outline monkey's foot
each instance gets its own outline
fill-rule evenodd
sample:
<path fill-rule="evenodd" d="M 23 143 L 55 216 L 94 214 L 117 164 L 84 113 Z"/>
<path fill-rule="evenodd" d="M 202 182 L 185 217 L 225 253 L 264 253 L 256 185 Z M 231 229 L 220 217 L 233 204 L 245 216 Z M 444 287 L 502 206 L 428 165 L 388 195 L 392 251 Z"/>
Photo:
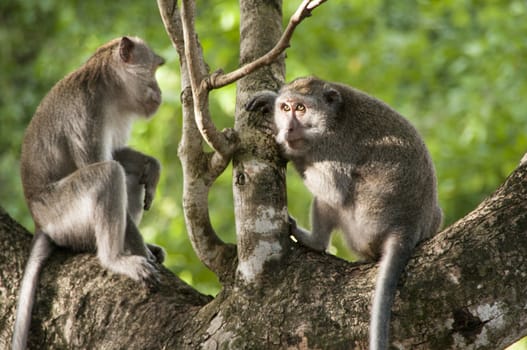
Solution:
<path fill-rule="evenodd" d="M 146 258 L 142 256 L 129 256 L 137 262 L 134 262 L 136 271 L 137 278 L 135 278 L 131 275 L 129 276 L 138 281 L 139 281 L 147 288 L 151 291 L 154 291 L 158 289 L 160 284 L 160 278 L 159 273 L 155 266 Z M 147 253 L 152 254 L 149 248 Z"/>
<path fill-rule="evenodd" d="M 148 258 L 150 261 L 154 261 L 160 264 L 162 264 L 163 263 L 166 256 L 166 252 L 165 251 L 162 247 L 152 244 L 147 243 L 147 252 Z"/>
<path fill-rule="evenodd" d="M 101 260 L 103 266 L 116 273 L 128 276 L 132 279 L 141 283 L 151 288 L 159 285 L 159 274 L 155 266 L 144 257 L 139 255 L 121 255 L 109 261 L 105 260 Z"/>

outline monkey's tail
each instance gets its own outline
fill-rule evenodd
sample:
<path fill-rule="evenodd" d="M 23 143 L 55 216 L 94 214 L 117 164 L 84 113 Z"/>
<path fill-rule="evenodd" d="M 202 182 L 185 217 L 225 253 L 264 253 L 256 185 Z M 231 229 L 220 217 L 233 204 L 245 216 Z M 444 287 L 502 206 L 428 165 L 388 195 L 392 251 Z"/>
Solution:
<path fill-rule="evenodd" d="M 391 310 L 399 279 L 413 251 L 413 245 L 409 242 L 404 241 L 399 234 L 391 234 L 384 243 L 382 255 L 377 275 L 373 301 L 370 321 L 369 342 L 369 350 L 383 350 L 388 349 L 389 343 L 389 334 Z"/>
<path fill-rule="evenodd" d="M 27 343 L 31 319 L 31 315 L 35 296 L 36 289 L 40 272 L 46 260 L 50 255 L 53 249 L 53 245 L 47 234 L 39 230 L 35 232 L 30 255 L 24 273 L 20 288 L 12 342 L 12 350 L 25 350 Z"/>

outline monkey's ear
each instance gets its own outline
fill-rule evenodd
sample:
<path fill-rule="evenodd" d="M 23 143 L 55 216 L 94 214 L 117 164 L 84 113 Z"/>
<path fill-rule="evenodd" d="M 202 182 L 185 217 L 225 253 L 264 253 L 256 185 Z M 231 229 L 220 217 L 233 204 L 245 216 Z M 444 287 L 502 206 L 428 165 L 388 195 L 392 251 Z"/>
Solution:
<path fill-rule="evenodd" d="M 122 37 L 122 38 L 119 45 L 119 51 L 120 57 L 123 61 L 127 63 L 131 61 L 133 48 L 134 46 L 134 42 L 130 39 L 127 37 Z"/>
<path fill-rule="evenodd" d="M 339 91 L 331 87 L 327 87 L 324 92 L 323 96 L 326 102 L 331 105 L 332 104 L 340 104 L 342 101 L 342 97 Z"/>
<path fill-rule="evenodd" d="M 274 107 L 274 103 L 277 96 L 276 92 L 272 91 L 265 90 L 259 92 L 250 100 L 246 103 L 245 108 L 246 111 L 258 111 L 265 114 L 273 112 Z"/>

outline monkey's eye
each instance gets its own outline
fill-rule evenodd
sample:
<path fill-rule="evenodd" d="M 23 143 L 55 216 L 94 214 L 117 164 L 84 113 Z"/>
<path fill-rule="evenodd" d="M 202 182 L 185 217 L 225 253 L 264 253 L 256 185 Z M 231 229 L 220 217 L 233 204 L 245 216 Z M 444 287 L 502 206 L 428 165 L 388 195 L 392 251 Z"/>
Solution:
<path fill-rule="evenodd" d="M 280 105 L 282 111 L 289 112 L 291 109 L 289 105 L 284 103 L 282 103 L 281 106 Z"/>
<path fill-rule="evenodd" d="M 299 103 L 299 104 L 296 105 L 295 110 L 301 112 L 305 112 L 306 108 L 305 105 Z"/>

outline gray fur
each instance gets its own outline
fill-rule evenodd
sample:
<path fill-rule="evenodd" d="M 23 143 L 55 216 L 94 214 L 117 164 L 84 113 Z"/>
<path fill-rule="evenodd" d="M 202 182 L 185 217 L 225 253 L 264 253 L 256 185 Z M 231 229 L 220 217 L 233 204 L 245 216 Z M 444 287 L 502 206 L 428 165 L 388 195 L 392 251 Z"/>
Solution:
<path fill-rule="evenodd" d="M 164 61 L 139 38 L 122 37 L 105 44 L 81 67 L 58 82 L 40 103 L 26 131 L 22 147 L 21 162 L 21 177 L 26 201 L 34 221 L 36 230 L 34 241 L 21 285 L 12 348 L 18 350 L 26 347 L 38 275 L 54 244 L 78 251 L 96 251 L 102 265 L 112 271 L 154 286 L 158 278 L 154 261 L 162 262 L 165 256 L 161 247 L 145 244 L 137 227 L 144 209 L 150 208 L 159 178 L 160 166 L 156 159 L 126 147 L 132 122 L 139 116 L 151 116 L 161 104 L 161 92 L 155 79 L 155 71 Z"/>
<path fill-rule="evenodd" d="M 387 349 L 389 344 L 389 331 L 390 311 L 399 278 L 417 243 L 436 234 L 441 224 L 442 212 L 438 203 L 435 171 L 430 156 L 422 139 L 411 124 L 386 104 L 362 92 L 342 84 L 326 82 L 315 78 L 300 78 L 284 86 L 278 94 L 267 92 L 261 93 L 248 103 L 247 110 L 273 110 L 268 104 L 274 103 L 274 121 L 277 141 L 282 147 L 284 156 L 291 161 L 302 177 L 306 186 L 314 196 L 312 208 L 312 233 L 297 226 L 292 219 L 294 236 L 303 244 L 317 251 L 326 251 L 332 231 L 337 228 L 341 228 L 349 248 L 369 262 L 381 260 L 376 284 L 370 326 L 370 350 Z"/>

